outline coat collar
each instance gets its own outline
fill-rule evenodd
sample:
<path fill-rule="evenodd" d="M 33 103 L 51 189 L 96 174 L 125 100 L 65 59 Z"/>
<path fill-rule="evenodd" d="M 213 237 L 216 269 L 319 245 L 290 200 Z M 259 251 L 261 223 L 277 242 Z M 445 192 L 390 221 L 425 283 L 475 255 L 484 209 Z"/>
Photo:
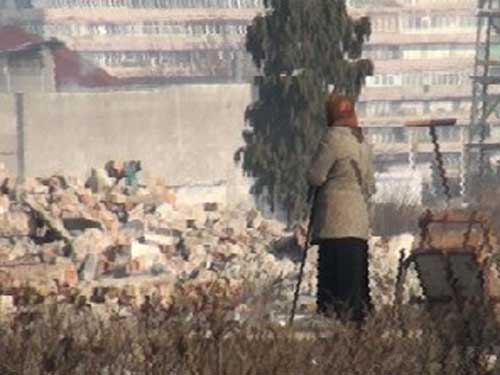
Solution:
<path fill-rule="evenodd" d="M 334 126 L 330 126 L 328 129 L 328 132 L 333 134 L 346 135 L 352 135 L 352 133 L 351 128 L 347 127 Z"/>
<path fill-rule="evenodd" d="M 349 139 L 356 140 L 357 143 L 363 143 L 365 138 L 363 136 L 362 129 L 360 128 L 338 127 L 333 126 L 328 128 L 328 133 L 335 136 L 336 137 L 348 138 Z M 360 134 L 361 135 L 356 135 L 354 132 L 359 130 Z"/>

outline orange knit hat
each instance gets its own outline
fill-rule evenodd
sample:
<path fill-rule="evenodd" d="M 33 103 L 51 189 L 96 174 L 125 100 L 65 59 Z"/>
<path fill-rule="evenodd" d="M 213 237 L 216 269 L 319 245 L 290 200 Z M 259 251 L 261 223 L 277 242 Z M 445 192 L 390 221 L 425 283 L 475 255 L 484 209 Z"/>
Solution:
<path fill-rule="evenodd" d="M 358 127 L 358 121 L 353 102 L 347 96 L 337 95 L 332 93 L 329 96 L 325 104 L 326 113 L 328 126 L 338 126 L 353 127 Z"/>

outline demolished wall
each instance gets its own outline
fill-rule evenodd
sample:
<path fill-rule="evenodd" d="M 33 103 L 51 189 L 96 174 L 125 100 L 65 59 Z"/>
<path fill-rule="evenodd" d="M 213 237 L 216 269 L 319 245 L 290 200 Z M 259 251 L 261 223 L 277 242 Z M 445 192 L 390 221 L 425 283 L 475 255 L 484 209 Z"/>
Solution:
<path fill-rule="evenodd" d="M 302 255 L 306 231 L 304 225 L 288 231 L 282 223 L 264 218 L 254 207 L 225 208 L 214 202 L 180 204 L 169 188 L 160 184 L 147 186 L 132 194 L 121 184 L 94 191 L 63 176 L 47 178 L 27 178 L 24 184 L 16 184 L 9 175 L 0 175 L 0 320 L 6 312 L 2 299 L 8 298 L 19 307 L 22 295 L 30 290 L 35 292 L 36 304 L 44 302 L 74 303 L 75 296 L 84 296 L 94 304 L 108 303 L 121 305 L 113 299 L 118 295 L 124 295 L 133 304 L 141 304 L 148 295 L 156 296 L 165 304 L 171 303 L 178 286 L 187 291 L 224 281 L 228 292 L 235 293 L 237 310 L 246 311 L 269 293 L 265 308 L 281 315 L 288 314 L 296 284 L 298 268 Z M 370 290 L 377 308 L 393 303 L 400 249 L 412 249 L 414 237 L 408 233 L 392 238 L 371 237 L 370 242 Z M 308 254 L 300 296 L 299 311 L 312 312 L 315 308 L 317 247 L 312 247 Z M 410 279 L 404 293 L 411 294 L 419 291 L 414 279 Z M 241 288 L 249 288 L 244 293 Z"/>
<path fill-rule="evenodd" d="M 244 122 L 244 111 L 252 99 L 251 85 L 207 85 L 171 86 L 157 92 L 127 92 L 23 95 L 23 106 L 20 114 L 14 96 L 0 95 L 0 162 L 6 165 L 12 172 L 17 172 L 17 159 L 23 159 L 26 177 L 59 174 L 74 176 L 82 179 L 88 176 L 92 167 L 101 166 L 109 160 L 141 160 L 145 170 L 145 179 L 162 178 L 165 183 L 179 191 L 179 196 L 220 197 L 219 201 L 238 201 L 247 198 L 247 184 L 239 167 L 233 163 L 233 154 L 243 143 L 241 132 Z M 25 153 L 19 155 L 18 134 L 24 135 L 20 139 Z M 20 134 L 16 128 L 20 123 L 23 128 Z M 154 175 L 148 175 L 148 171 L 154 171 Z"/>

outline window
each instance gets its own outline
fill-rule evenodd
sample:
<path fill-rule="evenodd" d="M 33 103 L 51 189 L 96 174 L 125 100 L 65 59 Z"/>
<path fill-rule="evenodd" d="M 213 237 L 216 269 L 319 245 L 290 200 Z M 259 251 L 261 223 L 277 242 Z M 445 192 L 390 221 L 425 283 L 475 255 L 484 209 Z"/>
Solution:
<path fill-rule="evenodd" d="M 419 29 L 422 27 L 422 20 L 420 16 L 416 16 L 414 19 L 414 28 Z"/>
<path fill-rule="evenodd" d="M 438 127 L 437 130 L 438 139 L 448 142 L 456 142 L 460 140 L 460 137 L 461 129 L 457 127 Z"/>
<path fill-rule="evenodd" d="M 396 86 L 401 84 L 401 79 L 399 75 L 389 74 L 377 74 L 371 77 L 367 77 L 367 86 L 371 87 L 375 87 L 380 86 L 378 87 Z"/>
<path fill-rule="evenodd" d="M 421 27 L 424 29 L 428 29 L 430 26 L 430 17 L 422 17 L 421 20 Z"/>
<path fill-rule="evenodd" d="M 383 116 L 390 115 L 391 113 L 391 103 L 386 101 L 373 101 L 366 104 L 366 115 L 369 116 Z"/>
<path fill-rule="evenodd" d="M 372 128 L 369 130 L 369 134 L 372 138 L 372 142 L 377 143 L 406 143 L 408 138 L 407 137 L 407 129 L 402 128 L 398 127 L 388 127 L 382 128 Z"/>

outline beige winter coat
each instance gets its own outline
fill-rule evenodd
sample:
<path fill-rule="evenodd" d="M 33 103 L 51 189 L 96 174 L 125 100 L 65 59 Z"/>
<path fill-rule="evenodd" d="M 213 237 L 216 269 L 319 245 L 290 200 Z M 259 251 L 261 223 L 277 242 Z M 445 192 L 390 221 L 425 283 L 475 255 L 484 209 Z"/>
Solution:
<path fill-rule="evenodd" d="M 309 184 L 319 188 L 314 208 L 312 239 L 312 243 L 316 243 L 320 239 L 325 239 L 349 237 L 368 239 L 370 222 L 368 203 L 370 196 L 375 193 L 375 184 L 370 146 L 364 141 L 360 143 L 349 127 L 330 127 L 322 138 L 318 149 L 314 157 L 307 177 Z"/>

